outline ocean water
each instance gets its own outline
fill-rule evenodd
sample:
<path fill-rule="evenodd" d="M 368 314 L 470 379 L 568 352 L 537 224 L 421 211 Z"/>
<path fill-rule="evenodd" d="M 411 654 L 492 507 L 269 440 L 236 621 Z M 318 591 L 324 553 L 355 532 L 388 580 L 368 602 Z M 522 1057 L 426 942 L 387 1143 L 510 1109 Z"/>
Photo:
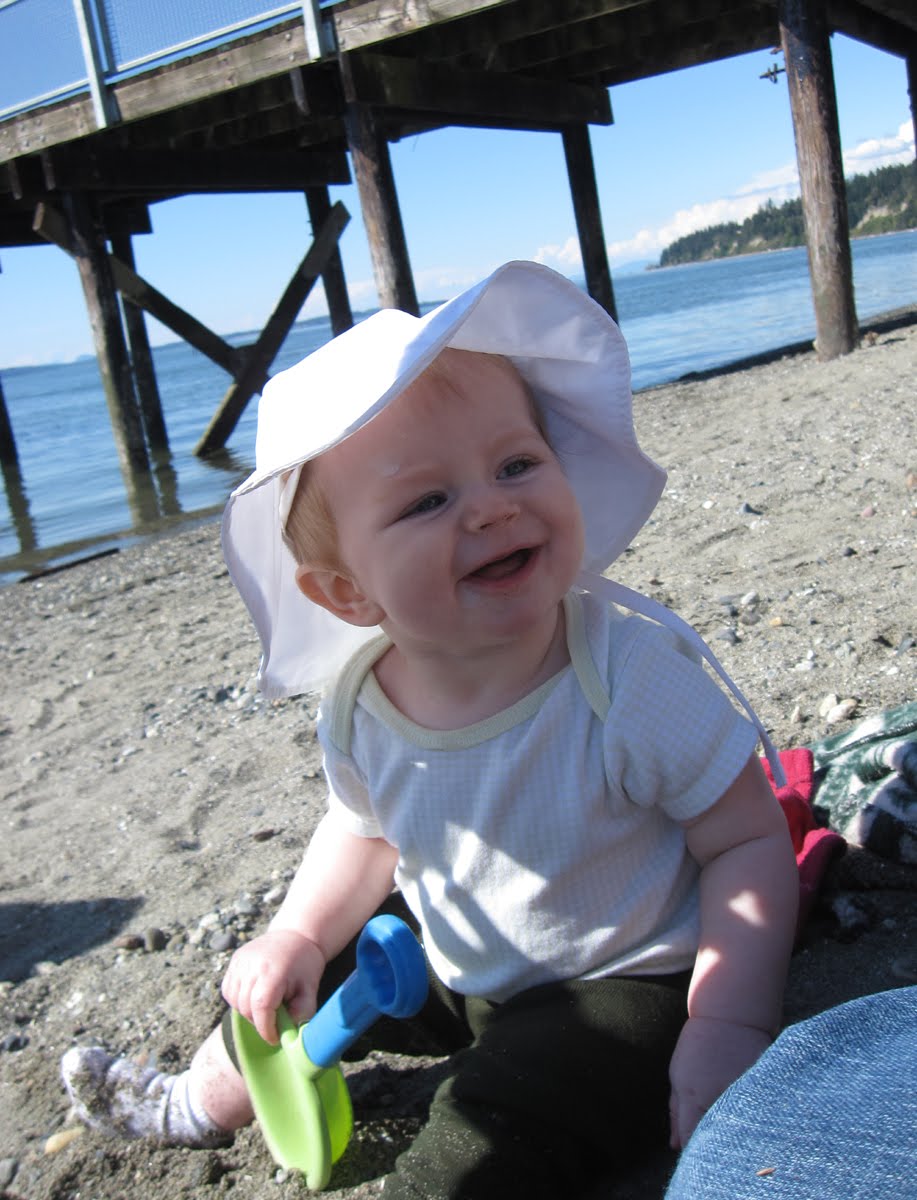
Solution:
<path fill-rule="evenodd" d="M 130 495 L 120 472 L 96 359 L 2 371 L 2 384 L 19 455 L 19 472 L 4 469 L 5 488 L 0 507 L 0 583 L 194 521 L 215 519 L 232 488 L 249 473 L 253 466 L 257 397 L 252 400 L 222 455 L 203 462 L 192 451 L 231 381 L 222 370 L 182 342 L 154 348 L 154 360 L 171 450 L 136 494 Z M 630 350 L 635 391 L 815 336 L 815 329 L 805 249 L 795 249 L 616 276 L 613 282 L 620 321 Z M 917 230 L 853 242 L 855 300 L 860 321 L 917 301 Z M 331 337 L 327 319 L 318 318 L 295 325 L 274 364 L 274 372 L 294 363 Z M 258 331 L 244 331 L 225 339 L 237 345 L 253 341 Z"/>

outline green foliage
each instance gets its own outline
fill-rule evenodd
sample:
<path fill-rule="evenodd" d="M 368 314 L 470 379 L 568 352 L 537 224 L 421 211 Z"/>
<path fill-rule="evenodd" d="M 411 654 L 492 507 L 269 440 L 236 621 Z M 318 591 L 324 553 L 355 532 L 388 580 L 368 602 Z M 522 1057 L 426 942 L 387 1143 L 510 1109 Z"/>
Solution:
<path fill-rule="evenodd" d="M 680 238 L 663 251 L 659 265 L 666 266 L 805 244 L 805 239 L 801 200 L 795 199 L 779 205 L 769 201 L 742 223 L 732 222 L 716 225 Z M 881 167 L 867 174 L 853 176 L 846 181 L 848 216 L 852 236 L 865 236 L 917 227 L 917 171 L 913 163 Z"/>

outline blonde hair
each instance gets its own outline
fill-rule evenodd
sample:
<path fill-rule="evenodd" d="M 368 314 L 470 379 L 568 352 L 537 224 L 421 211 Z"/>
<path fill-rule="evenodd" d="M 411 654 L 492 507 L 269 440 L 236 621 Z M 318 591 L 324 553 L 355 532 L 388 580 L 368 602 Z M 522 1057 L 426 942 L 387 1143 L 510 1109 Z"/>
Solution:
<path fill-rule="evenodd" d="M 302 464 L 298 483 L 283 533 L 284 539 L 299 564 L 310 567 L 339 570 L 341 566 L 335 522 L 328 500 L 317 479 L 316 459 Z M 521 383 L 527 396 L 533 421 L 544 441 L 548 440 L 543 420 L 528 386 L 513 363 L 505 356 L 484 352 L 459 350 L 447 346 L 433 361 L 400 395 L 404 395 L 421 382 L 456 389 L 455 379 L 467 369 L 469 355 L 474 359 L 476 365 L 488 364 L 502 371 L 510 371 Z"/>
<path fill-rule="evenodd" d="M 296 490 L 282 534 L 284 540 L 299 565 L 336 569 L 340 565 L 337 544 L 336 526 L 327 498 L 316 477 L 315 460 L 302 464 Z"/>

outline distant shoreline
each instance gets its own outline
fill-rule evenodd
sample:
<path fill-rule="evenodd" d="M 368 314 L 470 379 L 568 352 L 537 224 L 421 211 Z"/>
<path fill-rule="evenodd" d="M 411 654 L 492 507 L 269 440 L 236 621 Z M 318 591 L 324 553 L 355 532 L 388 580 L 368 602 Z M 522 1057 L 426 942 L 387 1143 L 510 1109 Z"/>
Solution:
<path fill-rule="evenodd" d="M 804 248 L 806 243 L 802 241 L 788 246 L 773 246 L 755 250 L 737 251 L 732 253 L 716 254 L 689 260 L 684 260 L 663 265 L 661 263 L 649 264 L 645 267 L 645 271 L 656 271 L 703 264 L 708 262 L 721 261 L 739 258 L 750 258 Z M 899 230 L 890 230 L 879 233 L 851 234 L 850 241 L 866 241 L 878 238 L 892 237 L 900 234 L 917 233 L 917 225 Z"/>

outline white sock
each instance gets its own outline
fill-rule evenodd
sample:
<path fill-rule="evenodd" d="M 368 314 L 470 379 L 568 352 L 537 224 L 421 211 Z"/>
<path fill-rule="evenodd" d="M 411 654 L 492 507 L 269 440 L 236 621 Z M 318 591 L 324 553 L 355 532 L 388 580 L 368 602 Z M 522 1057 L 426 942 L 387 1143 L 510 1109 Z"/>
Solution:
<path fill-rule="evenodd" d="M 178 1075 L 165 1074 L 148 1067 L 144 1068 L 125 1058 L 113 1058 L 100 1047 L 73 1047 L 61 1059 L 62 1076 L 77 1115 L 85 1123 L 107 1135 L 122 1138 L 152 1137 L 162 1144 L 205 1148 L 225 1144 L 231 1139 L 231 1134 L 217 1126 L 202 1107 L 192 1099 L 189 1086 L 190 1074 L 187 1070 Z"/>

